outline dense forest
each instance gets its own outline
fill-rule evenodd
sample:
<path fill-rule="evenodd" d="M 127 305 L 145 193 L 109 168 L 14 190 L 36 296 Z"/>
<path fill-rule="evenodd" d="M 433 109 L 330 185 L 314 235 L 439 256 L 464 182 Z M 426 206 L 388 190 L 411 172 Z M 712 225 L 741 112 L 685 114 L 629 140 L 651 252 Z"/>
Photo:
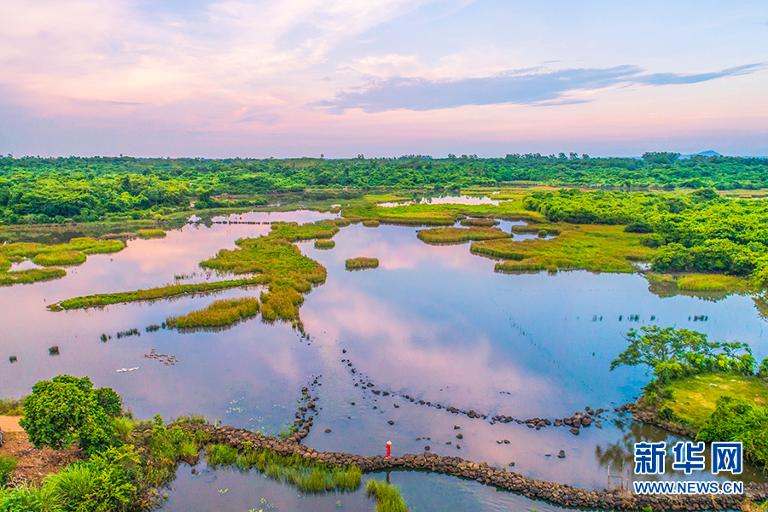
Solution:
<path fill-rule="evenodd" d="M 364 189 L 380 187 L 450 190 L 462 187 L 527 181 L 545 184 L 619 188 L 679 188 L 756 189 L 768 187 L 768 159 L 700 156 L 682 158 L 677 153 L 647 153 L 641 158 L 594 158 L 584 155 L 562 154 L 545 156 L 537 154 L 509 155 L 503 158 L 479 158 L 473 155 L 450 156 L 443 159 L 414 155 L 395 158 L 315 159 L 153 159 L 122 157 L 64 158 L 0 157 L 0 223 L 34 223 L 95 220 L 115 216 L 139 218 L 155 212 L 162 213 L 187 208 L 193 203 L 198 208 L 222 206 L 221 194 L 248 195 L 247 200 L 238 197 L 228 204 L 250 205 L 268 202 L 271 194 L 297 192 L 332 196 L 342 189 Z"/>

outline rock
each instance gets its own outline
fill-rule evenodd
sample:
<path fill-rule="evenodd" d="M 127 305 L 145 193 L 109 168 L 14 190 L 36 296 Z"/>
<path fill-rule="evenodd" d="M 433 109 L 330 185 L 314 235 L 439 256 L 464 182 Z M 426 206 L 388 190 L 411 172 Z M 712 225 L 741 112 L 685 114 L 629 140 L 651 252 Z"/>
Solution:
<path fill-rule="evenodd" d="M 428 445 L 427 444 L 424 448 L 424 451 L 430 451 L 431 449 L 432 448 Z"/>
<path fill-rule="evenodd" d="M 395 422 L 392 420 L 388 420 L 388 422 L 387 423 L 391 426 L 392 424 L 393 426 Z"/>
<path fill-rule="evenodd" d="M 455 436 L 456 438 L 457 439 L 461 439 L 459 440 L 463 439 L 463 434 L 460 433 Z"/>
<path fill-rule="evenodd" d="M 570 430 L 570 432 L 574 435 L 579 435 L 580 431 L 580 429 L 576 427 L 572 427 Z"/>
<path fill-rule="evenodd" d="M 329 428 L 327 428 L 323 431 L 326 433 L 330 433 L 333 431 Z"/>
<path fill-rule="evenodd" d="M 457 430 L 461 428 L 459 425 L 454 425 L 453 428 L 455 430 Z"/>
<path fill-rule="evenodd" d="M 562 449 L 560 450 L 559 451 L 557 457 L 561 459 L 567 458 L 564 450 Z"/>

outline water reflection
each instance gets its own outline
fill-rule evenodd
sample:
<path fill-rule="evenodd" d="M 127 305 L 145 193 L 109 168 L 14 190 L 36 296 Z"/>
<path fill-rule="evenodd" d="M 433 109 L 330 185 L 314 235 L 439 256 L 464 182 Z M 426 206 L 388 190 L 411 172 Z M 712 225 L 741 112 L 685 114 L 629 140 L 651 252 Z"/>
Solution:
<path fill-rule="evenodd" d="M 494 260 L 471 255 L 468 245 L 430 246 L 417 240 L 415 227 L 383 226 L 373 229 L 354 224 L 339 231 L 333 251 L 315 250 L 311 242 L 300 243 L 301 250 L 328 268 L 328 282 L 309 293 L 300 313 L 311 339 L 304 340 L 286 324 L 264 325 L 257 318 L 221 332 L 144 331 L 144 327 L 204 306 L 216 298 L 259 295 L 259 288 L 230 290 L 217 294 L 144 304 L 113 305 L 102 309 L 53 313 L 45 305 L 72 296 L 152 287 L 181 280 L 188 282 L 219 278 L 198 268 L 198 262 L 234 245 L 236 238 L 264 235 L 274 219 L 307 222 L 330 216 L 313 212 L 248 213 L 231 218 L 260 224 L 197 224 L 170 231 L 165 239 L 129 241 L 124 252 L 90 256 L 83 265 L 69 269 L 64 279 L 26 286 L 0 288 L 0 300 L 4 305 L 0 338 L 0 396 L 21 396 L 38 380 L 62 373 L 91 376 L 97 386 L 114 386 L 138 416 L 199 414 L 231 424 L 274 433 L 292 421 L 300 387 L 321 374 L 319 418 L 306 442 L 317 448 L 383 454 L 385 440 L 392 440 L 395 454 L 424 450 L 486 461 L 502 467 L 514 462 L 516 472 L 587 487 L 605 487 L 610 463 L 624 457 L 632 439 L 665 436 L 655 429 L 613 421 L 613 413 L 607 413 L 601 427 L 584 428 L 578 437 L 561 428 L 530 429 L 520 425 L 489 423 L 362 390 L 341 358 L 347 357 L 379 387 L 462 408 L 519 417 L 564 417 L 587 406 L 608 409 L 635 398 L 649 378 L 641 368 L 624 368 L 608 373 L 609 362 L 624 348 L 623 335 L 630 328 L 650 323 L 699 329 L 715 339 L 748 341 L 759 359 L 768 353 L 764 322 L 749 296 L 730 296 L 716 302 L 685 296 L 660 297 L 649 292 L 646 280 L 639 275 L 574 272 L 507 275 L 493 273 Z M 346 272 L 344 259 L 357 256 L 378 257 L 381 265 L 377 270 Z M 414 491 L 415 500 L 437 500 L 452 487 L 424 480 L 440 492 Z M 153 350 L 178 357 L 178 364 L 168 367 L 144 356 Z M 99 336 L 137 327 L 141 335 L 101 342 Z M 478 500 L 476 510 L 497 510 L 493 501 Z M 47 356 L 51 345 L 60 346 L 59 357 Z M 116 369 L 138 367 L 137 371 L 117 374 Z M 567 458 L 555 457 L 562 448 Z M 15 354 L 18 363 L 6 363 Z M 500 225 L 507 232 L 512 223 Z"/>

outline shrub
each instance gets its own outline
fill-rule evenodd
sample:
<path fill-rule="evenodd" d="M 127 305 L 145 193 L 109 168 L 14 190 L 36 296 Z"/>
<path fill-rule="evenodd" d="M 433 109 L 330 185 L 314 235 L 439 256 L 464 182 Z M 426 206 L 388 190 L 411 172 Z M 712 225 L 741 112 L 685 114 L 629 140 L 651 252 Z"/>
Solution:
<path fill-rule="evenodd" d="M 715 410 L 707 420 L 697 434 L 697 440 L 710 442 L 715 441 L 732 441 L 743 442 L 746 457 L 763 466 L 768 466 L 768 408 L 757 406 L 744 400 L 724 396 L 719 399 Z"/>
<path fill-rule="evenodd" d="M 763 378 L 768 378 L 768 358 L 764 358 L 760 365 L 758 369 L 758 376 L 762 377 Z"/>
<path fill-rule="evenodd" d="M 90 379 L 64 375 L 55 377 L 49 381 L 40 381 L 33 386 L 33 391 L 24 401 L 25 414 L 20 423 L 29 436 L 29 440 L 37 447 L 48 446 L 58 449 L 66 448 L 76 440 L 87 454 L 105 448 L 115 441 L 114 428 L 109 415 L 100 404 Z M 107 392 L 100 392 L 104 398 L 111 395 Z"/>

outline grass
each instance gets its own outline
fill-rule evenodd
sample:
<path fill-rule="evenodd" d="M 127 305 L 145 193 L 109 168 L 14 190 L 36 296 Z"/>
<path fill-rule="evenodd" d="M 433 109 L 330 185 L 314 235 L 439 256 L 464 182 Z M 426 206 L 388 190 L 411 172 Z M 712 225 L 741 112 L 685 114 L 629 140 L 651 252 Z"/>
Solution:
<path fill-rule="evenodd" d="M 398 488 L 384 481 L 372 480 L 368 480 L 366 487 L 366 493 L 369 497 L 373 497 L 376 501 L 376 512 L 407 512 L 408 510 L 406 502 L 402 497 Z"/>
<path fill-rule="evenodd" d="M 7 272 L 0 272 L 0 286 L 10 286 L 18 284 L 28 284 L 43 281 L 51 280 L 60 278 L 66 276 L 66 271 L 59 268 L 42 268 L 38 269 L 31 269 Z"/>
<path fill-rule="evenodd" d="M 207 461 L 211 466 L 234 465 L 242 471 L 257 469 L 272 479 L 295 486 L 301 491 L 307 493 L 319 493 L 331 491 L 353 491 L 359 488 L 362 476 L 361 468 L 354 466 L 334 467 L 304 459 L 297 455 L 285 456 L 267 449 L 247 448 L 241 452 L 234 448 L 219 444 L 213 444 L 206 448 Z"/>
<path fill-rule="evenodd" d="M 362 221 L 362 225 L 366 227 L 377 227 L 380 225 L 380 221 L 375 219 L 368 219 Z"/>
<path fill-rule="evenodd" d="M 0 399 L 0 415 L 7 416 L 23 416 L 23 399 Z"/>
<path fill-rule="evenodd" d="M 345 266 L 347 270 L 359 270 L 377 268 L 379 265 L 379 261 L 377 258 L 365 257 L 357 257 L 345 260 Z"/>
<path fill-rule="evenodd" d="M 735 291 L 747 291 L 750 287 L 745 279 L 734 276 L 715 274 L 685 274 L 676 277 L 676 284 L 679 290 L 694 291 L 716 291 L 720 292 Z"/>
<path fill-rule="evenodd" d="M 276 222 L 272 224 L 270 235 L 277 238 L 281 238 L 292 242 L 301 240 L 320 239 L 330 239 L 339 231 L 339 227 L 336 222 L 329 220 L 325 220 L 312 223 L 299 224 L 295 222 Z"/>
<path fill-rule="evenodd" d="M 179 284 L 161 287 L 114 293 L 99 294 L 77 297 L 63 300 L 48 307 L 52 310 L 68 310 L 95 307 L 100 307 L 113 304 L 156 300 L 192 294 L 210 293 L 232 288 L 261 284 L 265 281 L 259 278 L 247 278 L 241 279 L 217 281 L 189 284 Z"/>
<path fill-rule="evenodd" d="M 491 218 L 465 218 L 460 221 L 461 226 L 474 227 L 491 227 L 499 224 L 499 221 Z"/>
<path fill-rule="evenodd" d="M 146 239 L 162 238 L 166 237 L 166 233 L 163 229 L 155 228 L 148 229 L 137 229 L 136 234 L 139 238 Z"/>
<path fill-rule="evenodd" d="M 10 479 L 15 469 L 17 464 L 17 460 L 13 457 L 0 454 L 0 488 L 2 488 Z"/>
<path fill-rule="evenodd" d="M 588 225 L 559 225 L 560 235 L 550 240 L 539 239 L 519 241 L 503 239 L 474 242 L 471 247 L 471 252 L 503 260 L 496 265 L 496 272 L 511 272 L 535 270 L 575 270 L 580 269 L 598 272 L 631 272 L 635 270 L 631 262 L 649 259 L 654 250 L 641 244 L 642 235 L 624 232 L 622 226 Z"/>
<path fill-rule="evenodd" d="M 314 242 L 314 247 L 317 249 L 332 249 L 335 247 L 335 243 L 333 240 L 323 239 L 319 239 Z"/>
<path fill-rule="evenodd" d="M 284 320 L 289 321 L 298 319 L 299 308 L 304 299 L 301 293 L 292 287 L 288 286 L 273 286 L 261 293 L 262 309 L 262 317 L 265 322 L 273 322 L 277 320 Z"/>
<path fill-rule="evenodd" d="M 458 228 L 454 227 L 442 227 L 418 230 L 417 234 L 418 238 L 424 242 L 434 244 L 454 244 L 477 240 L 488 240 L 506 238 L 510 238 L 510 234 L 494 227 L 481 227 Z"/>
<path fill-rule="evenodd" d="M 259 311 L 259 302 L 257 298 L 247 298 L 224 299 L 215 301 L 205 308 L 175 317 L 169 317 L 166 321 L 166 325 L 172 328 L 185 329 L 215 328 L 226 327 L 255 316 Z"/>
<path fill-rule="evenodd" d="M 729 396 L 744 400 L 759 406 L 768 407 L 768 381 L 757 377 L 750 377 L 736 374 L 720 373 L 706 373 L 672 381 L 664 387 L 664 392 L 670 392 L 672 397 L 658 406 L 658 410 L 669 407 L 674 415 L 684 423 L 698 429 L 715 409 L 717 400 L 723 396 Z"/>

